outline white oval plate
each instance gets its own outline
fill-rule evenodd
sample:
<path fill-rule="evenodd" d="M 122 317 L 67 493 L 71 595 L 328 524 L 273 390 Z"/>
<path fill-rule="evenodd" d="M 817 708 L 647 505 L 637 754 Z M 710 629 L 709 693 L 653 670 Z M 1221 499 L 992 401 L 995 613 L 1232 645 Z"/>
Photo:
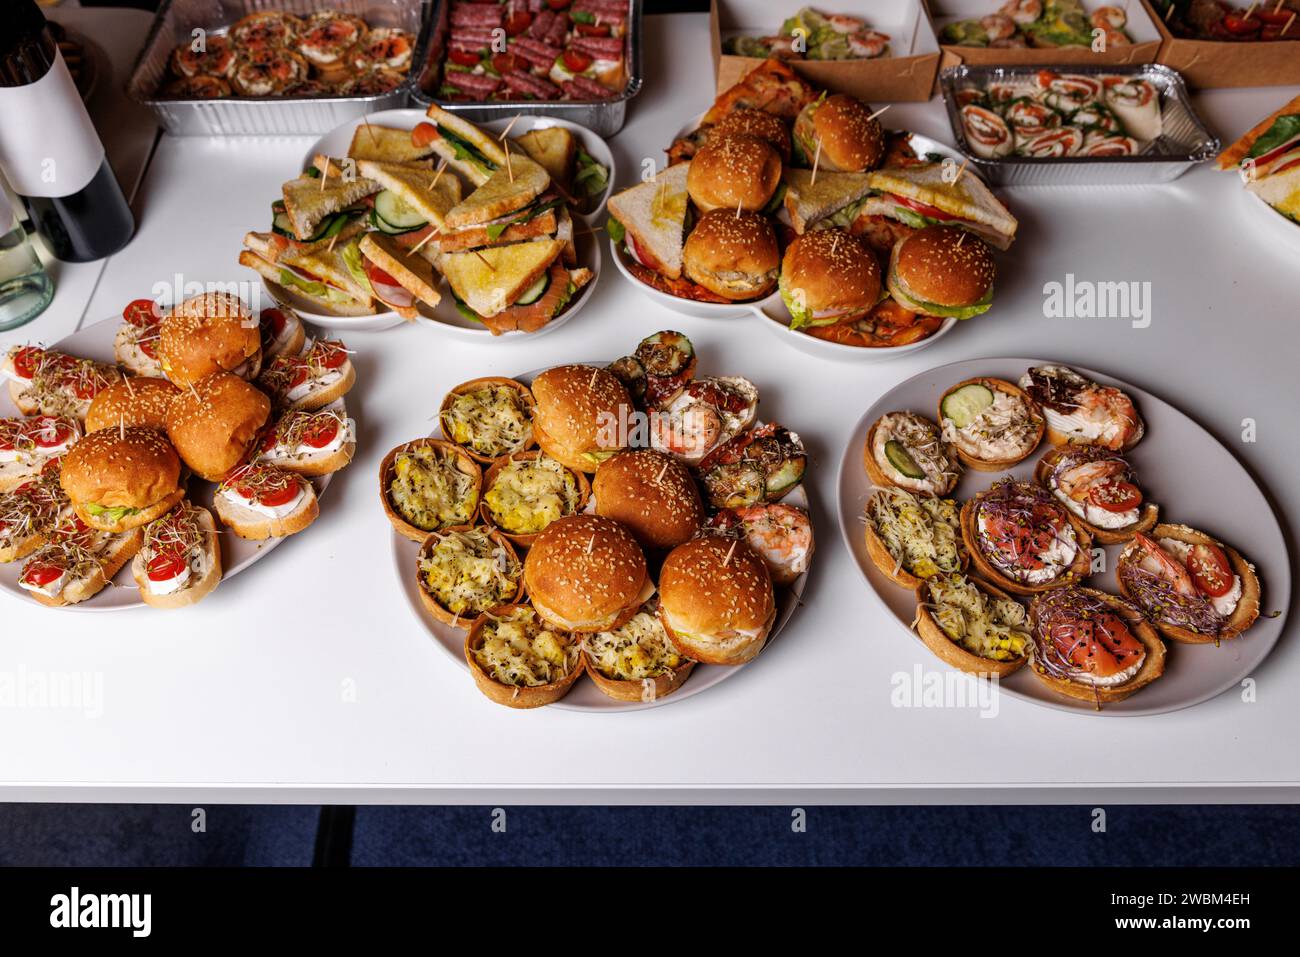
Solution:
<path fill-rule="evenodd" d="M 602 213 L 613 182 L 614 159 L 605 141 L 588 129 L 577 124 L 551 117 L 521 116 L 514 123 L 510 134 L 522 133 L 535 128 L 561 126 L 573 132 L 590 155 L 610 169 L 609 186 L 593 213 L 574 216 L 579 265 L 592 269 L 594 276 L 559 316 L 534 333 L 510 332 L 495 336 L 484 326 L 466 318 L 456 310 L 449 285 L 443 277 L 438 276 L 438 288 L 442 298 L 436 307 L 418 304 L 419 316 L 414 323 L 433 332 L 471 341 L 513 341 L 531 340 L 553 331 L 571 320 L 586 302 L 599 279 L 602 265 L 599 244 L 591 240 L 591 223 Z M 338 157 L 345 156 L 356 130 L 368 120 L 372 125 L 411 129 L 428 118 L 420 109 L 393 109 L 347 121 L 317 140 L 304 156 L 301 166 L 308 167 L 319 152 Z M 316 313 L 313 306 L 279 285 L 263 282 L 273 297 L 286 302 L 313 324 L 341 330 L 380 330 L 395 327 L 405 321 L 392 310 L 367 316 L 347 317 Z M 511 119 L 479 124 L 485 130 L 498 133 L 505 130 Z"/>
<path fill-rule="evenodd" d="M 1185 523 L 1235 547 L 1256 566 L 1262 585 L 1262 615 L 1246 634 L 1221 644 L 1190 645 L 1167 641 L 1167 667 L 1161 678 L 1127 698 L 1095 710 L 1093 703 L 1054 694 L 1025 667 L 999 682 L 1001 692 L 1037 705 L 1081 714 L 1108 717 L 1159 714 L 1193 706 L 1227 691 L 1256 670 L 1282 634 L 1290 598 L 1291 570 L 1285 541 L 1267 497 L 1233 455 L 1209 433 L 1176 408 L 1135 386 L 1073 364 L 1074 369 L 1098 382 L 1120 388 L 1134 400 L 1146 424 L 1146 435 L 1126 457 L 1132 462 L 1144 489 L 1161 509 L 1161 521 Z M 887 411 L 910 410 L 934 419 L 940 394 L 955 383 L 978 376 L 990 376 L 1016 382 L 1029 367 L 1055 361 L 1023 358 L 990 358 L 956 362 L 912 376 L 880 397 L 861 418 L 841 459 L 838 477 L 839 530 L 870 589 L 915 643 L 920 660 L 937 669 L 947 669 L 909 630 L 915 611 L 914 593 L 889 581 L 873 564 L 866 550 L 863 514 L 873 488 L 861 460 L 870 425 Z M 1034 464 L 1050 446 L 1045 442 L 1024 462 L 1000 474 L 966 470 L 954 494 L 960 500 L 967 500 L 1007 473 L 1031 481 Z M 1108 571 L 1092 577 L 1088 584 L 1118 595 L 1113 568 L 1122 546 L 1105 546 Z"/>
<path fill-rule="evenodd" d="M 603 694 L 592 681 L 581 677 L 564 698 L 546 707 L 564 710 L 605 713 L 639 711 L 685 700 L 726 680 L 762 658 L 761 654 L 745 665 L 731 666 L 698 664 L 684 683 L 670 694 L 650 702 L 632 702 L 618 701 Z M 425 608 L 419 593 L 420 586 L 414 571 L 421 544 L 398 535 L 395 531 L 390 534 L 394 568 L 411 611 L 434 640 L 435 644 L 469 676 L 464 647 L 467 631 L 450 627 L 434 619 Z M 777 616 L 763 650 L 777 638 L 800 604 L 809 572 L 805 572 L 788 588 L 776 589 Z M 805 487 L 802 483 L 781 501 L 811 511 Z M 514 377 L 528 385 L 543 369 Z M 584 364 L 604 366 L 605 362 L 591 361 Z"/>
<path fill-rule="evenodd" d="M 121 317 L 112 317 L 89 325 L 46 348 L 109 363 L 115 362 L 113 342 L 122 322 Z M 59 607 L 64 611 L 100 612 L 147 606 L 139 597 L 139 591 L 128 562 L 113 579 L 111 585 L 84 602 Z M 263 541 L 253 541 L 240 538 L 217 521 L 223 565 L 223 579 L 232 578 L 271 552 L 284 539 L 274 538 Z M 36 603 L 17 583 L 25 561 L 20 561 L 0 564 L 0 591 L 8 592 L 24 602 Z M 193 476 L 188 487 L 191 500 L 211 510 L 216 485 Z M 21 416 L 12 401 L 7 387 L 0 390 L 0 417 Z M 332 477 L 328 475 L 311 479 L 318 496 L 322 496 Z M 220 595 L 220 584 L 214 594 Z"/>

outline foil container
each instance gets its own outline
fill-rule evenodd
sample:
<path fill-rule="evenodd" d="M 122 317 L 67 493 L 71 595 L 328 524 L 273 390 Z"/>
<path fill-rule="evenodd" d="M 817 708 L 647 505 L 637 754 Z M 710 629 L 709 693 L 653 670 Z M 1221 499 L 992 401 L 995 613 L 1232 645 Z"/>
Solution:
<path fill-rule="evenodd" d="M 172 135 L 315 135 L 329 131 L 344 122 L 375 111 L 401 107 L 407 103 L 413 86 L 427 15 L 432 8 L 429 0 L 314 0 L 163 0 L 127 83 L 126 92 L 131 99 L 151 109 L 161 126 Z M 390 27 L 406 30 L 417 38 L 412 67 L 404 83 L 389 93 L 367 96 L 186 99 L 163 96 L 158 91 L 169 75 L 169 54 L 180 43 L 190 41 L 194 29 L 204 29 L 212 36 L 226 33 L 230 25 L 247 14 L 263 11 L 284 12 L 304 17 L 322 9 L 360 16 L 373 28 Z"/>
<path fill-rule="evenodd" d="M 625 39 L 625 58 L 629 71 L 628 83 L 622 93 L 609 98 L 597 100 L 493 100 L 485 102 L 449 101 L 438 99 L 436 95 L 450 32 L 450 0 L 433 0 L 438 6 L 429 23 L 413 74 L 416 78 L 412 92 L 412 101 L 426 108 L 433 103 L 472 122 L 486 122 L 511 118 L 520 113 L 532 116 L 554 116 L 584 126 L 603 138 L 611 137 L 621 129 L 625 120 L 628 101 L 639 93 L 643 84 L 642 49 L 642 0 L 629 0 L 628 30 Z"/>
<path fill-rule="evenodd" d="M 1172 181 L 1194 166 L 1217 156 L 1221 142 L 1211 134 L 1192 107 L 1181 74 L 1158 63 L 1128 66 L 1067 66 L 982 67 L 962 65 L 941 70 L 940 84 L 955 142 L 970 164 L 987 183 L 1005 186 L 1058 186 L 1151 184 Z M 990 83 L 1032 82 L 1040 70 L 1089 76 L 1116 76 L 1146 80 L 1158 90 L 1162 116 L 1162 134 L 1136 155 L 1103 158 L 1079 156 L 1044 158 L 1009 156 L 989 160 L 976 155 L 965 134 L 956 94 L 968 88 L 986 89 Z"/>

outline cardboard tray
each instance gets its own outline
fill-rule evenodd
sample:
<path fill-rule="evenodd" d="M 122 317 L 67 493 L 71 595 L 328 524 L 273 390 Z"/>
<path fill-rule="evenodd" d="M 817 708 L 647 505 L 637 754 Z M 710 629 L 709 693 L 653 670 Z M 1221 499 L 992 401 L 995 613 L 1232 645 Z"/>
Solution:
<path fill-rule="evenodd" d="M 811 4 L 824 13 L 843 13 L 864 18 L 870 28 L 891 35 L 890 55 L 879 59 L 834 61 L 789 60 L 798 75 L 830 91 L 850 94 L 869 102 L 924 101 L 930 99 L 939 66 L 940 48 L 921 0 L 874 0 L 869 4 L 828 1 Z M 736 56 L 722 53 L 722 40 L 736 34 L 775 35 L 782 21 L 809 3 L 794 0 L 710 0 L 710 27 L 717 93 L 722 93 L 764 61 L 757 58 Z"/>
<path fill-rule="evenodd" d="M 941 70 L 958 65 L 1015 67 L 1053 64 L 1071 66 L 1108 66 L 1137 65 L 1157 62 L 1163 40 L 1162 34 L 1146 8 L 1131 2 L 1128 7 L 1128 24 L 1126 31 L 1133 41 L 1132 45 L 1109 48 L 1095 53 L 1091 48 L 1044 48 L 1012 49 L 969 47 L 940 43 L 942 53 Z M 936 37 L 940 35 L 944 26 L 954 20 L 974 18 L 996 13 L 1002 0 L 925 0 Z M 1099 0 L 1085 0 L 1085 8 L 1090 11 L 1104 4 Z"/>
<path fill-rule="evenodd" d="M 1248 42 L 1192 40 L 1175 37 L 1160 19 L 1154 7 L 1146 0 L 1140 1 L 1156 24 L 1163 40 L 1157 62 L 1178 70 L 1190 87 L 1199 89 L 1289 85 L 1300 84 L 1300 17 L 1292 28 L 1297 40 Z M 1276 0 L 1263 0 L 1271 5 Z"/>

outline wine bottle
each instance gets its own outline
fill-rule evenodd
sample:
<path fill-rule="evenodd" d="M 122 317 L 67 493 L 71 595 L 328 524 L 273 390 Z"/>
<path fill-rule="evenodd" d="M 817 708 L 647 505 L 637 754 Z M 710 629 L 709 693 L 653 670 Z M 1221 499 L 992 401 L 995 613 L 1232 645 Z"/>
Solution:
<path fill-rule="evenodd" d="M 135 221 L 73 80 L 35 0 L 6 0 L 5 27 L 0 33 L 0 169 L 23 202 L 35 226 L 58 259 L 75 263 L 101 259 L 121 249 L 132 236 Z"/>

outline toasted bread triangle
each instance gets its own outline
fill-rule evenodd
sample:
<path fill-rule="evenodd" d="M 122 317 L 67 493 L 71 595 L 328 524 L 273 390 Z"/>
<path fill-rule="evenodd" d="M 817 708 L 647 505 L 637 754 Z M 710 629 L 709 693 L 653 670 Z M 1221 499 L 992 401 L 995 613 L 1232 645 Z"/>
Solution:
<path fill-rule="evenodd" d="M 975 222 L 984 224 L 993 230 L 1008 237 L 1014 237 L 1018 224 L 1016 220 L 976 175 L 961 175 L 954 184 L 944 180 L 942 164 L 932 163 L 916 167 L 877 170 L 868 174 L 871 188 L 907 197 Z"/>
<path fill-rule="evenodd" d="M 435 152 L 432 144 L 417 148 L 412 141 L 412 131 L 361 123 L 355 130 L 348 152 L 348 156 L 359 161 L 365 160 L 400 163 L 412 162 L 430 156 Z"/>
<path fill-rule="evenodd" d="M 454 229 L 486 223 L 522 208 L 544 192 L 551 182 L 545 169 L 526 156 L 512 155 L 509 167 L 497 171 L 482 185 L 448 212 L 445 217 L 447 228 Z"/>
<path fill-rule="evenodd" d="M 529 157 L 543 167 L 552 179 L 562 184 L 568 184 L 577 145 L 577 141 L 571 132 L 563 127 L 556 126 L 533 129 L 515 138 L 515 142 L 522 147 Z"/>
<path fill-rule="evenodd" d="M 487 248 L 478 251 L 449 253 L 440 256 L 437 263 L 439 271 L 445 276 L 458 298 L 481 316 L 491 317 L 511 306 L 527 288 L 541 276 L 562 252 L 564 243 L 554 238 Z"/>
<path fill-rule="evenodd" d="M 786 184 L 785 205 L 797 232 L 802 233 L 814 224 L 862 198 L 872 189 L 867 173 L 819 171 L 814 182 L 811 170 L 787 168 L 783 175 Z"/>
<path fill-rule="evenodd" d="M 365 197 L 378 191 L 380 184 L 360 176 L 348 177 L 335 173 L 324 177 L 300 176 L 283 184 L 282 189 L 286 212 L 297 238 L 303 241 L 310 239 L 324 217 L 343 210 Z"/>
<path fill-rule="evenodd" d="M 611 213 L 635 239 L 638 245 L 657 260 L 666 276 L 675 279 L 681 276 L 687 202 L 686 181 L 690 163 L 679 163 L 659 172 L 656 178 L 610 197 L 608 204 Z"/>
<path fill-rule="evenodd" d="M 358 162 L 358 170 L 361 174 L 400 196 L 405 203 L 424 214 L 429 222 L 441 229 L 444 225 L 444 217 L 461 199 L 461 183 L 457 177 L 444 171 L 442 176 L 426 167 L 400 163 L 367 160 Z"/>
<path fill-rule="evenodd" d="M 437 281 L 430 262 L 417 254 L 413 255 L 399 246 L 391 237 L 376 232 L 367 234 L 360 242 L 360 251 L 372 262 L 395 279 L 406 290 L 430 306 L 436 306 L 441 297 L 436 287 Z"/>

